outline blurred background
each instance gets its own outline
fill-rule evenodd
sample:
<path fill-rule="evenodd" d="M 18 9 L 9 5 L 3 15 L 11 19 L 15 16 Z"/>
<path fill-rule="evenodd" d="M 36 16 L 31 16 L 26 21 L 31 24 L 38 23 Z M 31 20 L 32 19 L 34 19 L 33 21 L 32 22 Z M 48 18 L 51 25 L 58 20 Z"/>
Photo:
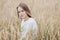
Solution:
<path fill-rule="evenodd" d="M 38 24 L 38 34 L 36 40 L 60 40 L 60 0 L 0 0 L 0 40 L 17 40 L 21 37 L 19 36 L 20 28 L 20 20 L 18 18 L 16 8 L 19 3 L 22 2 L 27 4 L 31 11 L 32 16 L 35 18 Z"/>

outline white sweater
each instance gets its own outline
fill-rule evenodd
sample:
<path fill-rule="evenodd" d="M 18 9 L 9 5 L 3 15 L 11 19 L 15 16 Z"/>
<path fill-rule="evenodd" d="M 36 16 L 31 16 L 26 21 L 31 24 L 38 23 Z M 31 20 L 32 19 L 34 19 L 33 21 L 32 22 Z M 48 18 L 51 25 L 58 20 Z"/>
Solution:
<path fill-rule="evenodd" d="M 31 27 L 32 28 L 34 32 L 33 34 L 33 36 L 34 34 L 33 39 L 37 36 L 37 25 L 36 21 L 32 18 L 29 18 L 29 19 L 25 21 L 23 20 L 22 19 L 21 25 L 21 29 L 22 37 L 26 37 L 27 31 L 28 33 L 30 29 L 31 31 Z"/>

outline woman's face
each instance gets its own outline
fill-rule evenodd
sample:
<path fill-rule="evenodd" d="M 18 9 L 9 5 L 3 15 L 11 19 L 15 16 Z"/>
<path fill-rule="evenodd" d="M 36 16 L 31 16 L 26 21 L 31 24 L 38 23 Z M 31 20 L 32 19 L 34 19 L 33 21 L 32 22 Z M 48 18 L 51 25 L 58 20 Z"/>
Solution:
<path fill-rule="evenodd" d="M 19 16 L 21 19 L 25 19 L 27 15 L 25 10 L 24 10 L 20 7 L 18 7 L 18 10 Z"/>

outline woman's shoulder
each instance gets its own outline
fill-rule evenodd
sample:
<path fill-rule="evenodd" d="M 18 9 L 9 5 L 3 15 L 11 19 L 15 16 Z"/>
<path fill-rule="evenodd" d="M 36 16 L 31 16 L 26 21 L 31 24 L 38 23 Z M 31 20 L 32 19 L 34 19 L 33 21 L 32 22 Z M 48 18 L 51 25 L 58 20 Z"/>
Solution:
<path fill-rule="evenodd" d="M 29 18 L 29 21 L 32 22 L 36 22 L 34 18 Z"/>

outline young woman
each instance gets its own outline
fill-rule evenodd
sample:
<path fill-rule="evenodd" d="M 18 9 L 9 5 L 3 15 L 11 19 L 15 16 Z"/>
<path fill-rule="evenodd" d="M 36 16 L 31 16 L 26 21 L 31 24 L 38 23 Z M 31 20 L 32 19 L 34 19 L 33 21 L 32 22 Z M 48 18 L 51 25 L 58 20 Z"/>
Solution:
<path fill-rule="evenodd" d="M 17 10 L 18 18 L 21 18 L 22 19 L 21 24 L 21 34 L 22 34 L 21 38 L 25 40 L 35 40 L 35 39 L 37 36 L 37 25 L 36 21 L 32 18 L 31 13 L 28 7 L 25 3 L 21 3 L 17 6 Z"/>

